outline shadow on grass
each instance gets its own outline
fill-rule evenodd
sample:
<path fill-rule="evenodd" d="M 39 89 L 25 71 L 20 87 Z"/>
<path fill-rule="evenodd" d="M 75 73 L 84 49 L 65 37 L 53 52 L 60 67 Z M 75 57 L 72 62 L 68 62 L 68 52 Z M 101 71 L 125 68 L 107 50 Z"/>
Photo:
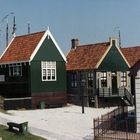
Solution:
<path fill-rule="evenodd" d="M 44 140 L 46 139 L 36 136 L 35 136 L 29 133 L 28 132 L 24 134 L 24 133 L 19 132 L 17 128 L 17 131 L 15 127 L 15 129 L 10 129 L 10 131 L 7 127 L 0 125 L 0 137 L 4 140 Z"/>

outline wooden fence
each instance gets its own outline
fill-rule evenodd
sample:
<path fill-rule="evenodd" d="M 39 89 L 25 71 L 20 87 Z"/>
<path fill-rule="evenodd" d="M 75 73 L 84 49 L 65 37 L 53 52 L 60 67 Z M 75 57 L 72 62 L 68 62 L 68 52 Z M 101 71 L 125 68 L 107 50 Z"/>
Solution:
<path fill-rule="evenodd" d="M 135 133 L 136 131 L 135 127 L 136 129 L 135 123 L 136 125 L 135 118 L 128 118 L 127 112 L 127 107 L 118 107 L 118 108 L 109 113 L 105 114 L 106 115 L 101 116 L 101 118 L 94 119 L 94 140 L 140 140 L 140 134 Z"/>

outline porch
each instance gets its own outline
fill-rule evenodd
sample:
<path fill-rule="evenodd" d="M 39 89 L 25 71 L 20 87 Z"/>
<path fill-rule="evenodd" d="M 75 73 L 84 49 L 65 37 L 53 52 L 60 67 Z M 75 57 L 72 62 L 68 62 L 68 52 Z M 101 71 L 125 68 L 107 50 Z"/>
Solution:
<path fill-rule="evenodd" d="M 96 93 L 98 93 L 98 97 L 109 98 L 116 98 L 116 97 L 121 99 L 126 105 L 128 105 L 132 106 L 134 103 L 134 99 L 131 93 L 124 87 L 117 88 L 114 92 L 114 90 L 111 89 L 113 88 L 102 87 L 104 88 L 98 88 L 98 92 Z"/>

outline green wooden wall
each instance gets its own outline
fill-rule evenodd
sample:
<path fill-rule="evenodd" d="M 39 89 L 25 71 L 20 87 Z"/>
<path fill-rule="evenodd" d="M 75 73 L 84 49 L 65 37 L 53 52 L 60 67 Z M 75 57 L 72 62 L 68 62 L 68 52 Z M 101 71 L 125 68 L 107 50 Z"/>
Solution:
<path fill-rule="evenodd" d="M 111 48 L 103 60 L 98 69 L 100 70 L 109 71 L 125 71 L 129 70 L 129 68 L 127 64 L 124 60 L 117 48 L 116 48 L 114 40 L 112 40 L 113 42 L 112 41 L 112 46 Z"/>
<path fill-rule="evenodd" d="M 22 63 L 22 76 L 9 76 L 9 67 L 7 63 L 7 65 L 3 65 L 0 69 L 0 75 L 5 75 L 5 82 L 24 82 L 29 83 L 30 81 L 30 73 L 29 75 L 30 71 L 29 63 Z"/>
<path fill-rule="evenodd" d="M 30 87 L 30 68 L 29 63 L 22 63 L 22 76 L 9 76 L 9 67 L 10 66 L 6 65 L 1 66 L 0 71 L 0 75 L 5 75 L 5 82 L 1 82 L 0 87 L 1 91 L 0 94 L 5 97 L 9 98 L 13 97 L 11 98 L 27 97 L 29 97 L 31 96 Z"/>
<path fill-rule="evenodd" d="M 31 92 L 33 93 L 37 93 L 41 92 L 42 93 L 49 92 L 66 91 L 66 73 L 65 62 L 57 49 L 51 38 L 46 37 L 46 38 L 42 45 L 35 56 L 31 63 Z M 41 70 L 41 61 L 56 61 L 56 65 L 57 79 L 56 81 L 42 81 Z"/>

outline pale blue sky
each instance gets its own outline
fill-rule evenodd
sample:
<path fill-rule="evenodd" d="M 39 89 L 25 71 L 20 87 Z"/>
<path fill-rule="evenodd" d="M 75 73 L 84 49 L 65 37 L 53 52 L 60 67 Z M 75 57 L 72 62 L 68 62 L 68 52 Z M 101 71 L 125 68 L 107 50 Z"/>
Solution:
<path fill-rule="evenodd" d="M 4 46 L 5 38 L 5 22 L 1 21 L 3 17 L 13 11 L 16 17 L 16 21 L 17 27 L 16 35 L 21 35 L 27 33 L 27 24 L 30 23 L 31 28 L 31 32 L 36 32 L 46 30 L 49 25 L 50 30 L 58 43 L 60 47 L 65 54 L 69 51 L 71 44 L 71 38 L 79 38 L 81 44 L 90 44 L 100 42 L 108 41 L 109 37 L 117 35 L 118 31 L 119 30 L 115 30 L 115 27 L 119 27 L 121 34 L 122 47 L 135 46 L 140 45 L 140 0 L 0 0 L 0 43 L 1 51 Z M 8 15 L 9 28 L 12 29 L 13 15 Z M 11 31 L 9 31 L 9 35 L 11 35 Z"/>

